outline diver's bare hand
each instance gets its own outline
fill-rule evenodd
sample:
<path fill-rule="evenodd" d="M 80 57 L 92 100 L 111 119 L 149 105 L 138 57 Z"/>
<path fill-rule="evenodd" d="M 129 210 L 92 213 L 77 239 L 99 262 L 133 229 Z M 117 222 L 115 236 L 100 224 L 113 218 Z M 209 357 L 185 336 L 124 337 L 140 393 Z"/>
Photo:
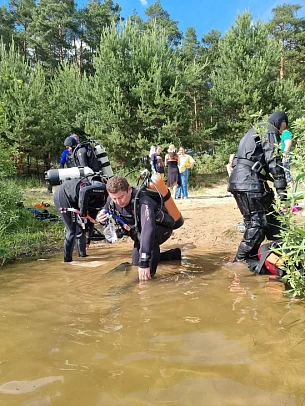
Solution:
<path fill-rule="evenodd" d="M 139 266 L 138 270 L 139 278 L 140 281 L 147 280 L 151 279 L 150 270 L 150 268 L 140 268 Z"/>
<path fill-rule="evenodd" d="M 97 215 L 96 219 L 98 222 L 103 224 L 106 223 L 107 219 L 108 219 L 108 215 L 104 209 L 102 209 Z"/>

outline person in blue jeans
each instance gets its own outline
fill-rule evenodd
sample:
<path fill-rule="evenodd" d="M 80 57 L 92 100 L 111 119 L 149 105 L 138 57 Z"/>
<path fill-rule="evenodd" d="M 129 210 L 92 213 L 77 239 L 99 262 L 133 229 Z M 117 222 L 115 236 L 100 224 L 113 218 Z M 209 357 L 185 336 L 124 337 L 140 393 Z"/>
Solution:
<path fill-rule="evenodd" d="M 175 198 L 179 198 L 183 197 L 185 199 L 189 198 L 188 197 L 188 187 L 189 169 L 193 168 L 195 161 L 191 156 L 185 153 L 185 149 L 184 147 L 180 147 L 178 153 L 180 158 L 180 162 L 179 169 L 181 181 L 180 180 L 181 185 L 182 186 L 178 185 L 176 194 Z"/>

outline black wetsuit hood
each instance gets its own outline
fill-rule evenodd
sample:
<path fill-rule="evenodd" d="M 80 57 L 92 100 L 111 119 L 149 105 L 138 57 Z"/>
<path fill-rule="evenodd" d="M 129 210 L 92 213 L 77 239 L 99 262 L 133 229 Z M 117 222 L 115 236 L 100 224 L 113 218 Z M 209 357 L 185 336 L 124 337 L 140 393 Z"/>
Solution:
<path fill-rule="evenodd" d="M 277 111 L 273 113 L 268 117 L 269 128 L 270 126 L 274 131 L 274 128 L 278 130 L 278 132 L 283 122 L 285 122 L 287 125 L 288 127 L 288 118 L 285 112 L 281 111 Z"/>

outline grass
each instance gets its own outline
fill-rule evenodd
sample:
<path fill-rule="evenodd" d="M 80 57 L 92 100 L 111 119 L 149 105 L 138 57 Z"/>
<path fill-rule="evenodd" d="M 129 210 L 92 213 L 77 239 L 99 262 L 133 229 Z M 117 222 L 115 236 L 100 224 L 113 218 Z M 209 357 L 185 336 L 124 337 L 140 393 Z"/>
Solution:
<path fill-rule="evenodd" d="M 6 196 L 1 202 L 0 235 L 1 239 L 0 256 L 0 266 L 20 259 L 37 258 L 38 256 L 57 252 L 62 249 L 64 234 L 64 225 L 60 222 L 51 222 L 47 220 L 40 221 L 30 209 L 35 209 L 35 204 L 43 202 L 51 205 L 45 209 L 54 214 L 58 214 L 53 203 L 53 195 L 48 194 L 46 188 L 43 184 L 35 179 L 5 179 L 6 190 L 5 188 Z M 24 207 L 17 207 L 17 202 L 22 202 Z M 36 210 L 43 211 L 42 207 Z"/>

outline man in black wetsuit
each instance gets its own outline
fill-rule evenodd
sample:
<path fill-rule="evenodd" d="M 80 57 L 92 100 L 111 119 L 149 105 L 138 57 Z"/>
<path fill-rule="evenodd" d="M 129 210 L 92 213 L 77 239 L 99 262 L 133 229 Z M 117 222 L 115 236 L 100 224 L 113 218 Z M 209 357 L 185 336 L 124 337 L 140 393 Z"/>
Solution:
<path fill-rule="evenodd" d="M 257 258 L 258 250 L 265 237 L 270 240 L 276 239 L 279 232 L 278 224 L 275 217 L 272 213 L 274 200 L 274 193 L 266 181 L 272 181 L 279 197 L 285 199 L 285 194 L 286 182 L 280 154 L 278 154 L 278 146 L 280 143 L 280 134 L 288 127 L 288 118 L 286 114 L 280 110 L 271 114 L 268 119 L 268 127 L 262 137 L 259 137 L 254 128 L 250 129 L 247 134 L 243 137 L 239 144 L 238 150 L 233 160 L 233 171 L 229 179 L 228 190 L 233 194 L 244 220 L 245 228 L 245 232 L 235 257 L 234 262 L 247 262 L 251 268 L 252 259 Z"/>
<path fill-rule="evenodd" d="M 107 181 L 106 189 L 109 195 L 105 207 L 97 216 L 97 221 L 103 224 L 107 222 L 108 216 L 107 211 L 113 212 L 123 220 L 131 229 L 128 234 L 134 242 L 134 247 L 132 253 L 132 264 L 138 266 L 139 280 L 147 280 L 154 276 L 160 260 L 168 260 L 181 259 L 181 253 L 180 249 L 174 249 L 160 254 L 160 245 L 169 239 L 172 234 L 174 221 L 169 215 L 164 213 L 160 217 L 160 211 L 158 208 L 158 203 L 151 197 L 147 195 L 140 195 L 136 207 L 134 202 L 137 197 L 137 189 L 131 187 L 126 179 L 121 176 L 115 176 Z M 134 228 L 136 220 L 138 224 L 138 229 Z M 138 214 L 134 212 L 136 208 Z"/>
<path fill-rule="evenodd" d="M 64 162 L 68 168 L 79 166 L 83 167 L 88 166 L 87 148 L 86 147 L 81 145 L 74 136 L 68 136 L 64 141 L 64 145 L 68 151 L 68 152 L 65 157 L 65 162 Z M 74 150 L 77 148 L 77 151 Z M 64 165 L 62 165 L 63 169 Z"/>
<path fill-rule="evenodd" d="M 77 242 L 78 253 L 79 257 L 87 257 L 86 250 L 89 246 L 94 227 L 94 221 L 98 213 L 105 204 L 107 196 L 106 185 L 96 177 L 85 179 L 72 179 L 66 180 L 55 190 L 54 197 L 54 203 L 66 227 L 66 232 L 64 246 L 64 262 L 71 262 L 75 241 Z"/>

